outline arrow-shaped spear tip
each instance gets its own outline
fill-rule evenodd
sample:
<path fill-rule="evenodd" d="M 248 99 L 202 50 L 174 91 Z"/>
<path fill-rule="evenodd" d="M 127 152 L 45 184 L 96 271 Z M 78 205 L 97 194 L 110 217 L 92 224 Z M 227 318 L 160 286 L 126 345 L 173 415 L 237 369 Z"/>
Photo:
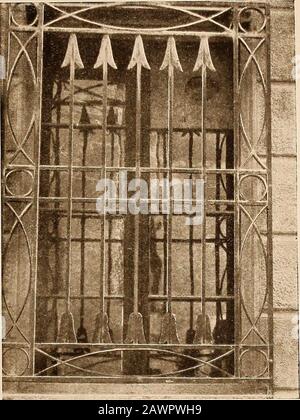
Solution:
<path fill-rule="evenodd" d="M 132 55 L 130 62 L 128 66 L 128 69 L 132 69 L 135 65 L 139 65 L 149 70 L 150 70 L 150 66 L 146 57 L 143 42 L 141 35 L 138 35 L 135 40 L 135 42 Z"/>
<path fill-rule="evenodd" d="M 165 54 L 162 65 L 161 64 L 160 70 L 164 70 L 165 68 L 170 67 L 176 68 L 180 71 L 183 71 L 179 58 L 174 37 L 169 37 L 168 39 L 167 46 Z"/>
<path fill-rule="evenodd" d="M 104 35 L 102 39 L 98 57 L 94 66 L 95 69 L 98 68 L 103 65 L 106 64 L 110 65 L 112 68 L 117 69 L 117 66 L 114 59 L 113 54 L 110 37 L 108 35 Z"/>
<path fill-rule="evenodd" d="M 197 58 L 193 71 L 198 71 L 203 65 L 212 71 L 216 71 L 216 70 L 212 61 L 209 44 L 208 37 L 201 37 L 198 55 Z"/>
<path fill-rule="evenodd" d="M 75 34 L 71 34 L 69 40 L 67 49 L 65 57 L 61 66 L 62 68 L 65 67 L 70 66 L 73 62 L 75 66 L 75 67 L 83 69 L 84 67 L 80 54 L 76 35 Z"/>

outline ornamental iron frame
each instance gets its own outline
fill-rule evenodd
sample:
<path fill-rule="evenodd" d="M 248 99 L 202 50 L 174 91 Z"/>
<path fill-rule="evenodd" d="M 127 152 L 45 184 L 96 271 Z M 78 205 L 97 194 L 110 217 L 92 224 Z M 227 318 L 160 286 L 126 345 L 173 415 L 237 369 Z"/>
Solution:
<path fill-rule="evenodd" d="M 234 355 L 234 374 L 219 378 L 207 377 L 190 378 L 173 375 L 131 376 L 100 375 L 87 372 L 87 376 L 75 375 L 72 381 L 121 382 L 143 381 L 153 383 L 165 381 L 203 383 L 255 383 L 272 392 L 273 383 L 272 266 L 271 167 L 270 72 L 270 14 L 268 5 L 260 3 L 218 2 L 132 2 L 128 1 L 116 3 L 67 4 L 41 3 L 32 5 L 36 12 L 30 23 L 19 23 L 15 17 L 15 5 L 9 5 L 9 28 L 8 32 L 4 114 L 5 126 L 4 134 L 10 136 L 14 145 L 13 152 L 4 145 L 4 156 L 2 189 L 3 205 L 13 214 L 14 220 L 5 239 L 4 262 L 15 231 L 21 229 L 28 248 L 29 282 L 23 286 L 28 289 L 16 315 L 12 314 L 4 291 L 3 295 L 4 303 L 12 324 L 11 329 L 16 328 L 23 339 L 17 342 L 3 341 L 3 358 L 10 351 L 27 359 L 21 370 L 7 375 L 5 380 L 65 380 L 59 376 L 40 376 L 46 373 L 36 371 L 36 356 L 41 353 L 54 362 L 54 366 L 73 367 L 74 362 L 87 356 L 83 354 L 61 357 L 53 356 L 51 351 L 60 347 L 71 349 L 83 349 L 87 344 L 76 343 L 76 337 L 64 337 L 64 330 L 56 343 L 40 343 L 36 341 L 36 307 L 39 221 L 40 149 L 42 129 L 42 99 L 44 34 L 49 33 L 70 33 L 69 47 L 63 65 L 70 67 L 70 88 L 74 93 L 74 77 L 76 68 L 84 65 L 81 60 L 76 38 L 76 34 L 98 34 L 104 41 L 95 67 L 102 66 L 104 91 L 103 112 L 107 117 L 107 76 L 110 66 L 115 67 L 109 36 L 122 35 L 135 39 L 135 49 L 129 67 L 137 66 L 136 125 L 136 165 L 133 169 L 138 177 L 144 172 L 151 172 L 151 168 L 142 168 L 140 160 L 141 130 L 141 70 L 149 66 L 143 50 L 143 37 L 158 37 L 168 40 L 168 49 L 162 67 L 168 67 L 168 127 L 163 134 L 166 138 L 166 151 L 169 157 L 168 176 L 172 178 L 171 157 L 172 138 L 174 129 L 172 118 L 174 99 L 174 67 L 180 68 L 180 63 L 177 59 L 175 39 L 179 37 L 199 38 L 206 43 L 211 37 L 231 39 L 233 44 L 234 124 L 233 130 L 234 150 L 234 167 L 230 169 L 206 169 L 204 147 L 202 169 L 193 168 L 193 173 L 201 173 L 204 179 L 210 172 L 220 177 L 231 174 L 234 178 L 234 200 L 213 199 L 214 205 L 231 204 L 234 208 L 234 279 L 235 333 L 234 344 L 218 345 L 205 342 L 181 345 L 175 337 L 163 340 L 158 344 L 146 343 L 144 335 L 137 332 L 141 321 L 138 309 L 138 270 L 135 270 L 134 287 L 135 300 L 132 318 L 133 332 L 121 345 L 105 340 L 105 314 L 100 311 L 103 327 L 99 343 L 87 343 L 94 355 L 111 352 L 146 351 L 162 352 L 166 354 L 181 356 L 180 350 L 221 350 L 221 356 Z M 263 303 L 256 319 L 252 319 L 247 311 L 243 296 L 241 267 L 245 243 L 251 230 L 255 231 L 262 247 L 266 265 L 266 287 Z M 137 8 L 182 14 L 190 20 L 173 26 L 147 28 L 106 24 L 84 17 L 86 13 L 102 9 L 135 9 Z M 9 101 L 10 89 L 20 57 L 25 57 L 30 69 L 34 91 L 32 118 L 24 135 L 18 139 L 11 121 Z M 252 63 L 255 67 L 263 87 L 265 106 L 263 129 L 257 142 L 252 139 L 243 122 L 241 103 L 244 74 Z M 268 319 L 268 338 L 261 344 L 246 344 L 240 328 L 242 313 L 248 318 L 250 329 L 260 336 L 258 322 L 266 310 Z M 249 352 L 258 352 L 267 361 L 263 371 L 249 377 L 244 375 L 241 369 L 241 359 Z M 207 132 L 205 122 L 206 71 L 213 65 L 205 53 L 199 58 L 198 67 L 202 72 L 202 118 L 201 131 L 204 146 Z M 263 196 L 257 199 L 248 199 L 242 193 L 241 183 L 255 178 L 260 181 L 265 189 Z M 8 178 L 20 172 L 29 176 L 31 183 L 29 190 L 22 193 L 14 193 L 9 186 Z M 262 25 L 257 29 L 252 30 L 242 22 L 241 16 L 251 11 L 258 13 L 262 18 Z M 28 316 L 31 327 L 29 337 L 22 331 L 18 324 L 26 306 L 31 307 Z M 171 283 L 168 284 L 166 324 L 169 328 L 173 321 Z M 266 245 L 255 222 L 264 211 L 267 216 Z M 69 143 L 71 157 L 75 124 L 73 120 L 74 110 L 74 94 L 70 106 Z M 72 191 L 68 191 L 68 228 L 69 252 L 71 243 Z M 184 355 L 201 366 L 210 366 L 218 369 L 214 364 L 218 357 L 206 360 Z M 266 143 L 266 163 L 262 160 L 256 145 L 264 135 Z M 205 280 L 201 296 L 195 297 L 201 303 L 203 319 L 205 325 Z M 67 291 L 66 323 L 71 322 L 69 283 Z M 241 233 L 241 216 L 246 217 L 250 223 L 245 235 Z M 248 58 L 242 69 L 240 61 L 241 48 L 248 52 Z M 11 44 L 14 40 L 20 46 L 16 57 L 11 56 Z M 249 152 L 248 157 L 242 160 L 241 143 L 246 142 Z M 101 168 L 103 177 L 114 169 L 107 166 L 104 158 Z M 73 164 L 70 159 L 67 167 L 70 186 L 72 182 Z M 171 216 L 167 220 L 167 243 L 170 248 Z M 265 50 L 262 70 L 257 55 L 262 46 Z M 217 17 L 228 14 L 231 18 L 228 25 L 220 22 Z M 46 19 L 45 9 L 54 11 L 57 16 L 52 19 Z M 104 117 L 103 141 L 104 149 L 107 139 L 106 118 Z M 261 209 L 255 216 L 250 215 L 248 205 Z M 33 154 L 28 153 L 25 146 L 29 141 L 33 143 Z M 258 166 L 254 169 L 246 166 L 252 158 Z M 104 215 L 101 226 L 104 238 L 106 226 Z M 26 226 L 24 220 L 27 214 L 31 220 L 30 226 Z M 100 293 L 104 303 L 104 281 Z M 34 45 L 35 54 L 29 52 L 29 45 Z M 135 225 L 135 235 L 139 235 L 138 221 Z M 201 30 L 202 25 L 210 25 L 210 30 Z M 138 250 L 133 258 L 138 267 Z M 205 279 L 205 262 L 200 269 Z M 202 256 L 205 261 L 205 246 L 202 246 Z M 258 42 L 252 50 L 250 42 Z M 106 273 L 102 262 L 103 279 Z M 104 261 L 104 243 L 101 251 Z M 181 168 L 173 168 L 177 173 Z M 22 164 L 18 159 L 22 155 Z M 168 282 L 171 276 L 168 272 Z"/>

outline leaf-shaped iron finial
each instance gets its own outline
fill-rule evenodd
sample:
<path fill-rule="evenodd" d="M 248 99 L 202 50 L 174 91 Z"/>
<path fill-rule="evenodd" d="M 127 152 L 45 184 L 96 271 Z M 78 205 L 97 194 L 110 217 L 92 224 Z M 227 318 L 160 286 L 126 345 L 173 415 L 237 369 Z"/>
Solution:
<path fill-rule="evenodd" d="M 67 311 L 62 314 L 60 322 L 59 330 L 57 338 L 57 342 L 60 343 L 76 343 L 77 341 L 74 325 L 74 319 L 72 313 L 69 311 Z"/>
<path fill-rule="evenodd" d="M 78 68 L 84 68 L 84 67 L 80 54 L 78 46 L 77 38 L 75 34 L 71 34 L 69 40 L 67 49 L 65 57 L 61 66 L 62 68 L 65 67 L 70 66 L 73 64 Z"/>
<path fill-rule="evenodd" d="M 111 66 L 112 68 L 117 69 L 117 66 L 114 59 L 113 54 L 110 37 L 108 35 L 104 35 L 102 39 L 98 57 L 94 66 L 95 69 L 107 64 Z"/>
<path fill-rule="evenodd" d="M 139 313 L 132 313 L 130 314 L 128 322 L 128 327 L 127 336 L 124 342 L 127 344 L 145 344 L 146 342 L 144 331 L 143 320 L 142 314 L 138 312 Z"/>
<path fill-rule="evenodd" d="M 181 71 L 183 71 L 182 68 L 178 55 L 177 51 L 176 44 L 174 37 L 169 37 L 168 39 L 167 46 L 165 54 L 162 65 L 161 64 L 160 70 L 163 70 L 168 67 L 176 68 Z"/>
<path fill-rule="evenodd" d="M 216 70 L 212 61 L 209 44 L 208 38 L 206 35 L 205 37 L 201 37 L 200 42 L 200 44 L 198 54 L 195 65 L 193 71 L 198 71 L 201 67 L 205 66 L 206 67 L 212 71 L 216 71 Z"/>
<path fill-rule="evenodd" d="M 176 319 L 174 314 L 168 312 L 166 313 L 165 313 L 162 319 L 161 328 L 161 334 L 159 339 L 159 343 L 162 344 L 178 344 L 179 340 L 177 330 Z"/>
<path fill-rule="evenodd" d="M 101 313 L 96 316 L 95 327 L 93 338 L 93 342 L 98 343 L 112 343 L 111 332 L 110 332 L 108 316 L 106 313 L 102 314 Z"/>
<path fill-rule="evenodd" d="M 205 317 L 201 314 L 199 314 L 197 318 L 196 325 L 196 329 L 194 339 L 194 343 L 197 344 L 207 343 L 208 344 L 212 343 L 212 336 L 209 316 L 207 314 Z"/>
<path fill-rule="evenodd" d="M 135 40 L 135 42 L 132 55 L 130 62 L 128 66 L 128 69 L 132 69 L 134 66 L 138 65 L 147 69 L 150 70 L 150 66 L 146 57 L 142 37 L 138 35 Z"/>

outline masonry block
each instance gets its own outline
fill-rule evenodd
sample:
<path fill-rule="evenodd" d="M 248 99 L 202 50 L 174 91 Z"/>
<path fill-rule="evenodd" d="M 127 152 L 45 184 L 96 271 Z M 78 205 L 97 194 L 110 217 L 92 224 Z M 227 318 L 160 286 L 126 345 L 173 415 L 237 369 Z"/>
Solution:
<path fill-rule="evenodd" d="M 278 10 L 274 9 L 271 12 L 271 75 L 272 79 L 281 80 L 293 80 L 292 74 L 293 68 L 293 59 L 295 55 L 295 42 L 294 29 L 295 25 L 294 14 L 294 9 L 282 9 Z"/>
<path fill-rule="evenodd" d="M 296 131 L 296 104 L 295 85 L 287 83 L 273 83 L 272 86 L 272 152 L 278 154 L 296 154 L 296 146 L 297 142 Z"/>
<path fill-rule="evenodd" d="M 296 232 L 297 228 L 297 212 L 296 175 L 296 158 L 273 157 L 273 166 L 272 170 L 273 210 L 273 231 L 278 232 L 289 233 Z"/>
<path fill-rule="evenodd" d="M 298 362 L 298 337 L 299 331 L 297 334 L 297 312 L 279 313 L 275 313 L 274 318 L 274 387 L 296 389 L 298 386 L 299 373 Z"/>
<path fill-rule="evenodd" d="M 289 236 L 275 235 L 273 239 L 273 273 L 274 295 L 274 308 L 288 308 L 297 309 L 298 302 L 297 297 L 297 240 L 296 236 Z"/>

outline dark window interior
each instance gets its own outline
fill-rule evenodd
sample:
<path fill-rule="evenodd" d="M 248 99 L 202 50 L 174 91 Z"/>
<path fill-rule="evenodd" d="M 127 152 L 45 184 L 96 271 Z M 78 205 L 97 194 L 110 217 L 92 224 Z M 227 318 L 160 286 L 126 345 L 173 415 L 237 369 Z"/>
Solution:
<path fill-rule="evenodd" d="M 70 89 L 68 68 L 61 68 L 68 41 L 67 35 L 45 34 L 43 63 L 43 102 L 42 117 L 43 125 L 41 149 L 39 233 L 37 342 L 56 342 L 64 298 L 66 263 L 66 219 L 67 175 Z M 93 68 L 99 49 L 99 37 L 85 35 L 78 37 L 80 53 L 86 68 L 76 71 L 74 103 L 73 195 L 72 234 L 72 257 L 77 264 L 72 273 L 71 302 L 78 342 L 92 343 L 95 337 L 95 316 L 99 311 L 100 301 L 97 295 L 100 281 L 100 245 L 99 216 L 95 210 L 96 185 L 101 176 L 103 104 L 103 87 L 101 70 Z M 129 316 L 133 309 L 134 246 L 139 246 L 139 310 L 142 314 L 146 343 L 157 343 L 159 339 L 160 319 L 166 310 L 166 216 L 140 216 L 139 243 L 134 244 L 134 215 L 118 216 L 107 216 L 107 235 L 105 245 L 106 278 L 104 311 L 108 314 L 110 336 L 113 343 L 122 343 L 126 338 Z M 206 291 L 208 322 L 203 338 L 204 342 L 219 344 L 234 343 L 234 223 L 233 204 L 219 204 L 217 200 L 234 200 L 233 174 L 212 173 L 207 176 L 207 211 L 206 252 L 207 280 Z M 117 70 L 109 69 L 108 92 L 106 166 L 112 168 L 108 176 L 117 181 L 120 167 L 135 168 L 136 72 L 127 70 L 128 61 L 132 51 L 133 39 L 121 40 L 115 37 L 112 41 Z M 180 343 L 194 343 L 196 322 L 201 309 L 199 294 L 201 290 L 201 227 L 184 227 L 184 216 L 174 216 L 172 243 L 173 263 L 173 311 L 176 315 Z M 192 73 L 188 57 L 197 55 L 198 42 L 180 42 L 177 49 L 187 58 L 181 62 L 187 74 L 175 81 L 175 108 L 173 146 L 174 176 L 178 167 L 185 166 L 187 176 L 194 177 L 192 170 L 201 163 L 201 125 L 196 108 L 201 106 L 201 75 Z M 166 116 L 167 102 L 157 100 L 158 96 L 166 97 L 166 75 L 159 71 L 165 48 L 165 41 L 160 39 L 154 41 L 146 40 L 145 45 L 151 69 L 142 72 L 141 132 L 142 141 L 141 158 L 142 167 L 166 168 Z M 230 43 L 220 46 L 216 41 L 212 47 L 212 55 L 222 51 L 227 86 L 223 88 L 218 74 L 208 74 L 208 89 L 206 164 L 209 169 L 234 168 L 234 159 L 232 121 L 232 88 L 232 49 Z M 164 374 L 176 366 L 180 372 L 197 364 L 191 357 L 199 355 L 199 350 L 184 350 L 190 359 L 148 350 L 117 352 L 105 357 L 95 356 L 95 364 L 99 363 L 104 372 L 132 375 Z M 191 369 L 182 376 L 222 376 L 222 370 L 211 369 Z M 221 369 L 233 374 L 233 356 L 218 364 Z M 40 356 L 38 370 L 46 366 L 46 360 Z M 147 181 L 156 172 L 143 174 Z M 224 351 L 215 349 L 213 354 L 217 357 Z M 86 348 L 73 351 L 90 352 L 88 344 Z M 64 350 L 60 355 L 65 358 L 70 351 Z M 176 96 L 177 87 L 181 93 Z"/>

